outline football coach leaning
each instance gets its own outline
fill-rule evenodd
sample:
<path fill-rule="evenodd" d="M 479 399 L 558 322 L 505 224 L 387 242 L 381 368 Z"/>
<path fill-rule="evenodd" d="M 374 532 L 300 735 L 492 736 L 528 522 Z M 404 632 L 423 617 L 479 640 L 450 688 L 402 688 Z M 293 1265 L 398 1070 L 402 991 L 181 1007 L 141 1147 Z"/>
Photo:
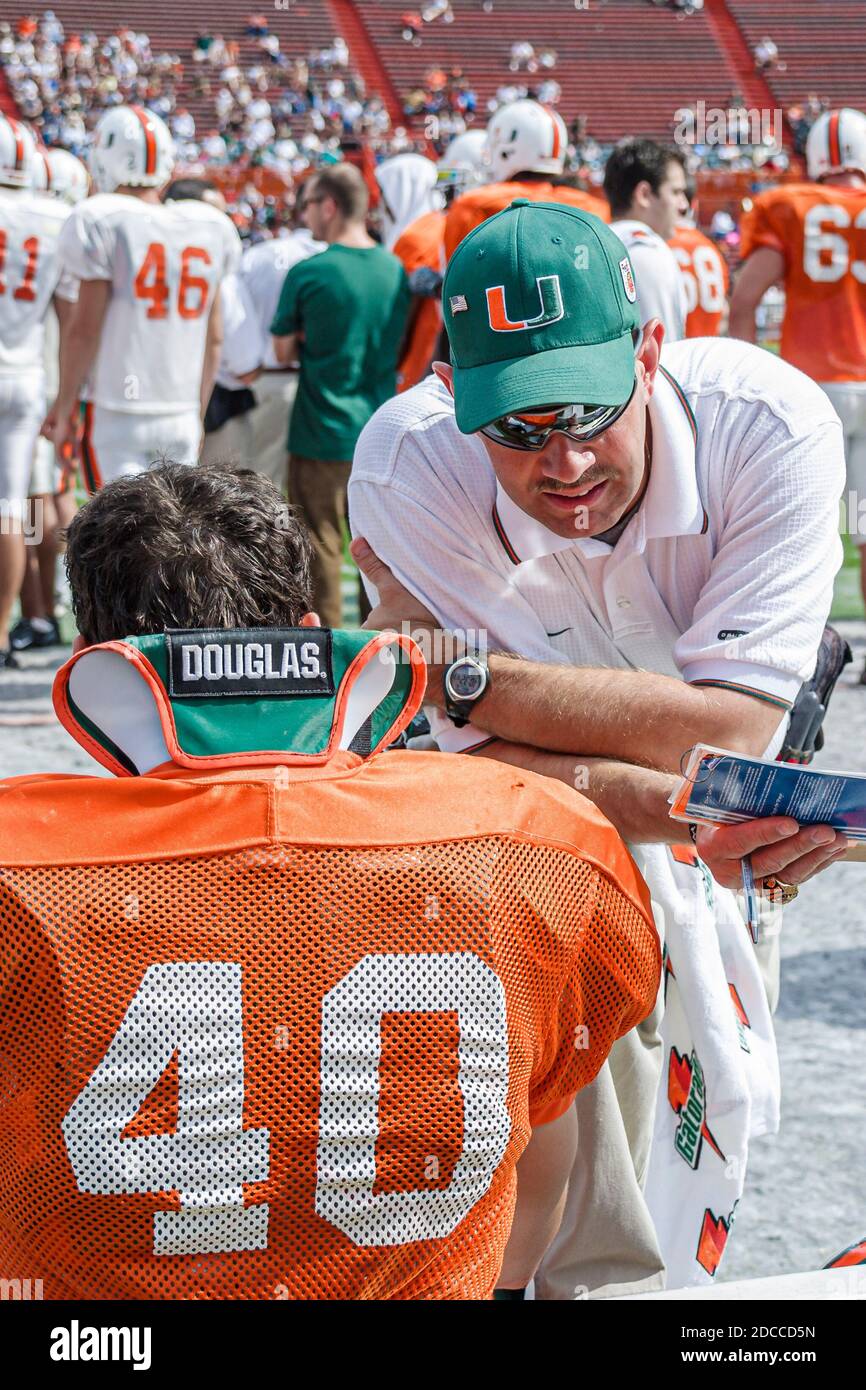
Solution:
<path fill-rule="evenodd" d="M 564 1224 L 540 1271 L 536 1292 L 543 1298 L 571 1298 L 583 1287 L 603 1295 L 658 1286 L 666 1264 L 668 1287 L 708 1281 L 715 1272 L 743 1185 L 749 1141 L 778 1126 L 778 1064 L 766 989 L 735 895 L 737 860 L 749 835 L 756 872 L 798 883 L 846 847 L 842 836 L 780 820 L 699 832 L 697 855 L 685 828 L 669 821 L 667 801 L 685 749 L 700 741 L 757 755 L 778 751 L 799 685 L 812 674 L 841 556 L 836 517 L 844 476 L 841 427 L 825 396 L 805 376 L 759 349 L 732 340 L 690 340 L 662 349 L 663 330 L 656 319 L 639 328 L 631 266 L 622 244 L 599 220 L 575 208 L 518 201 L 467 236 L 449 264 L 442 297 L 453 362 L 379 410 L 359 438 L 349 490 L 356 558 L 381 596 L 376 626 L 424 623 L 486 635 L 480 655 L 431 670 L 432 730 L 441 748 L 503 759 L 560 778 L 587 794 L 622 831 L 647 881 L 666 948 L 665 984 L 653 1016 L 617 1044 L 601 1076 L 578 1100 L 580 1143 Z"/>

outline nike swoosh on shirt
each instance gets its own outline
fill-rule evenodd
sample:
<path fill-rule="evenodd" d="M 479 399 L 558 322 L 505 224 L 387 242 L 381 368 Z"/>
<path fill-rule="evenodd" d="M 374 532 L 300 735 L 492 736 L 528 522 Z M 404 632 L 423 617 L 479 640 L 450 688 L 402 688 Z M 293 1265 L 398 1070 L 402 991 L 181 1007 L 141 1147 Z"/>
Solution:
<path fill-rule="evenodd" d="M 570 627 L 566 627 L 562 629 L 555 632 L 547 632 L 548 637 L 555 637 L 563 634 L 573 629 Z"/>

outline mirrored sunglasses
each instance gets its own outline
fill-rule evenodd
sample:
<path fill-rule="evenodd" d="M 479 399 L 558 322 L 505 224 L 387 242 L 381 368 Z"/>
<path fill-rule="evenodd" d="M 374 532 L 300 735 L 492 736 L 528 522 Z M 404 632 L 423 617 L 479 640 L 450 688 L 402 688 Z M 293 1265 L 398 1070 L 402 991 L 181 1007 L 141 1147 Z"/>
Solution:
<path fill-rule="evenodd" d="M 535 451 L 543 449 L 554 432 L 561 432 L 578 442 L 585 442 L 598 436 L 624 414 L 632 400 L 636 384 L 636 379 L 628 398 L 623 404 L 611 406 L 599 406 L 576 404 L 506 415 L 483 427 L 480 432 L 493 441 L 510 448 Z"/>

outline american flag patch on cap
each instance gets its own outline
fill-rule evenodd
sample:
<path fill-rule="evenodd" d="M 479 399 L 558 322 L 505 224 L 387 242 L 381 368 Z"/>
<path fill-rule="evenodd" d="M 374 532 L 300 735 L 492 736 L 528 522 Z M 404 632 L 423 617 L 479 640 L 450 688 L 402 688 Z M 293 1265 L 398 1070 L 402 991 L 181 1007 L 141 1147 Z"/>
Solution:
<path fill-rule="evenodd" d="M 450 309 L 452 313 L 456 313 L 469 310 L 465 295 L 455 295 L 450 297 Z"/>

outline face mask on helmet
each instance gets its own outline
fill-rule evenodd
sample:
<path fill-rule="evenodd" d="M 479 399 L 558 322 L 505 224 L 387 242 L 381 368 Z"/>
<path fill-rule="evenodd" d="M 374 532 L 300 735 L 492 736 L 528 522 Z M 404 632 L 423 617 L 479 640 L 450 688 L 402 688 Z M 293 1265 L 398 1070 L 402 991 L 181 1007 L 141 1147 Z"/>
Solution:
<path fill-rule="evenodd" d="M 486 153 L 486 131 L 465 131 L 453 139 L 439 161 L 437 179 L 438 185 L 444 192 L 447 202 L 461 194 L 486 182 L 490 171 Z"/>

